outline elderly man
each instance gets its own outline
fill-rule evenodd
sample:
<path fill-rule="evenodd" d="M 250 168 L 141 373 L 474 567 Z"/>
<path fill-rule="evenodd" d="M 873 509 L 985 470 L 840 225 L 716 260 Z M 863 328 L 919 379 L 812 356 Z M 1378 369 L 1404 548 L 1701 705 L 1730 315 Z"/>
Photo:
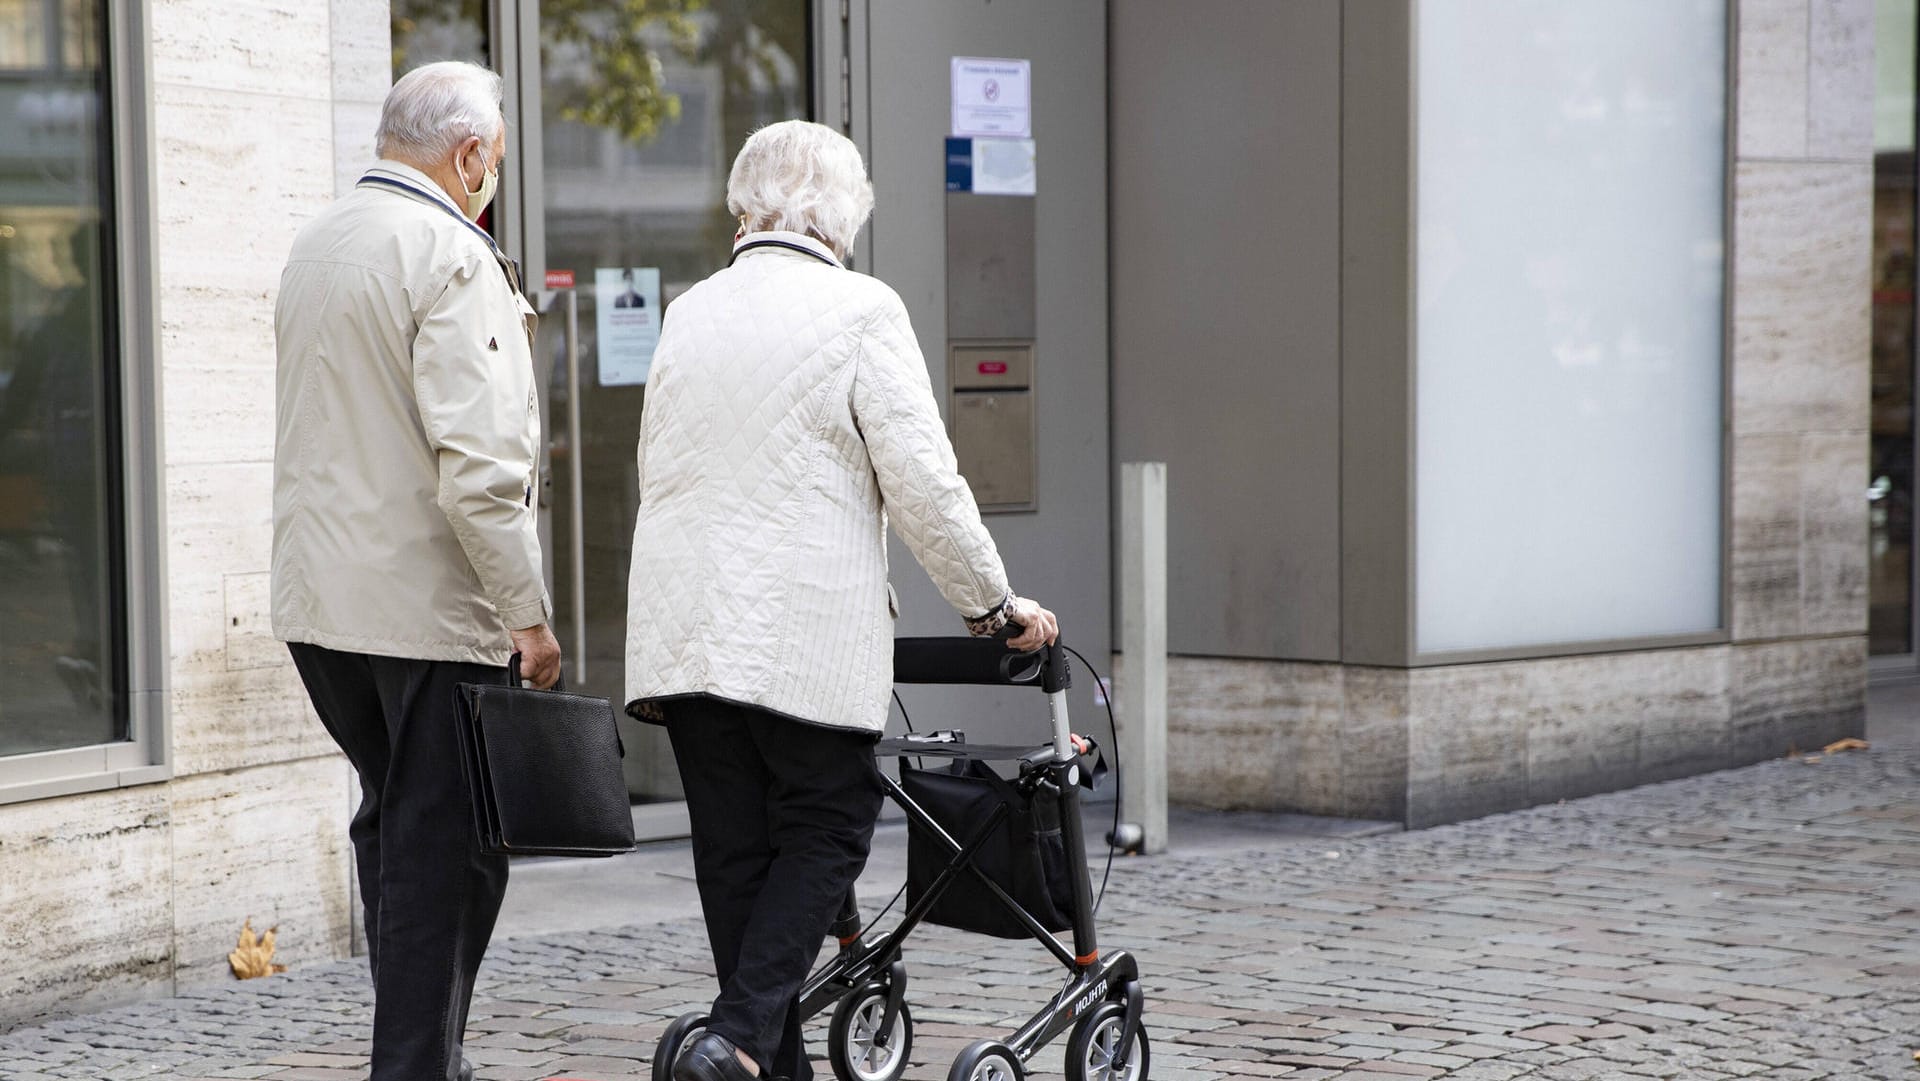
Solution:
<path fill-rule="evenodd" d="M 372 1081 L 436 1081 L 471 1076 L 459 1052 L 474 980 L 503 898 L 506 859 L 479 851 L 452 718 L 456 683 L 506 683 L 509 654 L 520 653 L 523 677 L 544 688 L 558 680 L 560 655 L 551 631 L 534 511 L 538 413 L 531 359 L 532 311 L 521 295 L 515 267 L 475 223 L 494 193 L 505 144 L 500 78 L 477 65 L 440 62 L 400 78 L 384 103 L 377 140 L 381 161 L 299 233 L 282 279 L 276 313 L 278 422 L 275 467 L 272 614 L 275 635 L 286 642 L 322 722 L 358 771 L 363 799 L 351 823 L 375 986 Z"/>

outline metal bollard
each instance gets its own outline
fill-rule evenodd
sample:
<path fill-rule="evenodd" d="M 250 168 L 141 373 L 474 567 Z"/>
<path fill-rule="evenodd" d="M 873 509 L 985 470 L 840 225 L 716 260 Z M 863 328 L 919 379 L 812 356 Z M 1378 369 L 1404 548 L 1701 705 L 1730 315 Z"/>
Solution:
<path fill-rule="evenodd" d="M 1120 560 L 1121 652 L 1125 660 L 1118 670 L 1115 698 L 1120 765 L 1120 812 L 1123 823 L 1110 842 L 1130 851 L 1154 854 L 1167 848 L 1167 777 L 1166 744 L 1167 711 L 1166 464 L 1159 462 L 1121 464 L 1121 499 Z"/>

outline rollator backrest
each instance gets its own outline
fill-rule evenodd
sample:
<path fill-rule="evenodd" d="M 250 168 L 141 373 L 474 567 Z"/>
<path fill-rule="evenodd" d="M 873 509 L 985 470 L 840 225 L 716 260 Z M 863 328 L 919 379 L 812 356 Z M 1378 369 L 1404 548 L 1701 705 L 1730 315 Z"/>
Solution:
<path fill-rule="evenodd" d="M 949 684 L 995 686 L 1034 686 L 1050 693 L 1066 689 L 1071 684 L 1066 649 L 1057 643 L 1027 654 L 1008 649 L 1004 638 L 923 637 L 895 638 L 894 659 L 894 681 L 899 684 Z"/>

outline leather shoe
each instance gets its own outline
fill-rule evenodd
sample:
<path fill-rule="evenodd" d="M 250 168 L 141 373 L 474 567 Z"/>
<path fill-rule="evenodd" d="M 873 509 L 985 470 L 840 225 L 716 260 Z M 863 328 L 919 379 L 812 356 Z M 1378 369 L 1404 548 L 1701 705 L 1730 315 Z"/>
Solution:
<path fill-rule="evenodd" d="M 697 1037 L 679 1056 L 672 1068 L 673 1081 L 760 1081 L 760 1077 L 747 1069 L 736 1054 L 737 1048 L 733 1043 L 717 1033 L 706 1031 Z"/>

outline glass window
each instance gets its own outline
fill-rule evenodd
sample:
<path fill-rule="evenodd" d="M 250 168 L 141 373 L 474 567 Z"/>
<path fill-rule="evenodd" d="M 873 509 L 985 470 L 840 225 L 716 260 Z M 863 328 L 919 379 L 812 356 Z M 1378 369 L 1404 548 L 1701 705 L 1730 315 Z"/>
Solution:
<path fill-rule="evenodd" d="M 425 64 L 445 60 L 461 60 L 484 65 L 489 64 L 491 51 L 488 35 L 488 6 L 480 0 L 391 0 L 390 21 L 394 78 Z"/>
<path fill-rule="evenodd" d="M 1915 137 L 1916 32 L 1920 32 L 1914 0 L 1879 0 L 1876 6 L 1875 184 L 1873 213 L 1871 451 L 1869 569 L 1869 649 L 1876 654 L 1913 653 L 1913 543 L 1916 174 Z"/>
<path fill-rule="evenodd" d="M 1417 639 L 1420 652 L 1491 649 L 1713 631 L 1721 626 L 1722 411 L 1727 8 L 1722 0 L 1426 0 L 1417 6 Z"/>
<path fill-rule="evenodd" d="M 99 62 L 105 23 L 101 4 L 56 0 L 0 0 L 0 152 L 0 536 L 0 756 L 115 743 L 128 737 L 117 546 L 115 440 L 116 341 L 109 146 L 105 117 L 106 77 Z"/>

